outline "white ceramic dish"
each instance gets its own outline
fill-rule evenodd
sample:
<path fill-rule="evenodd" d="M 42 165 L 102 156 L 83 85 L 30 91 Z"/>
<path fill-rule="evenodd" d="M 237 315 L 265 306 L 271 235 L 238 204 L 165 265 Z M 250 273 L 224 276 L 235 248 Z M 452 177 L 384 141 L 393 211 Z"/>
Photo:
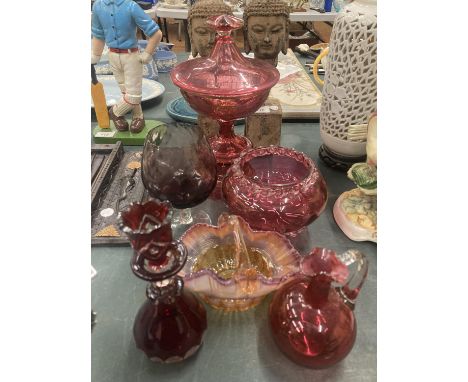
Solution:
<path fill-rule="evenodd" d="M 99 82 L 103 84 L 106 98 L 106 103 L 108 107 L 116 104 L 121 97 L 121 92 L 116 80 L 113 75 L 98 75 L 97 78 Z M 154 99 L 161 95 L 165 92 L 165 88 L 163 85 L 156 81 L 144 78 L 143 77 L 142 84 L 142 102 Z M 91 101 L 91 107 L 94 107 L 92 100 Z"/>

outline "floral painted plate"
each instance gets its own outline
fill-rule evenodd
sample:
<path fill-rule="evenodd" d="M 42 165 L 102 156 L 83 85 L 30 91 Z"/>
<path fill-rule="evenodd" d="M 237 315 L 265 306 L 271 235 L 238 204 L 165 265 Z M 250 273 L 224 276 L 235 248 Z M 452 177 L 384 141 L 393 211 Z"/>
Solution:
<path fill-rule="evenodd" d="M 121 97 L 121 92 L 116 80 L 113 75 L 98 75 L 97 78 L 99 82 L 103 84 L 105 94 L 106 98 L 106 103 L 108 107 L 116 104 Z M 156 98 L 161 95 L 165 92 L 165 87 L 160 83 L 156 81 L 144 78 L 142 80 L 142 102 L 148 101 Z M 95 107 L 94 106 L 91 100 L 91 107 Z"/>

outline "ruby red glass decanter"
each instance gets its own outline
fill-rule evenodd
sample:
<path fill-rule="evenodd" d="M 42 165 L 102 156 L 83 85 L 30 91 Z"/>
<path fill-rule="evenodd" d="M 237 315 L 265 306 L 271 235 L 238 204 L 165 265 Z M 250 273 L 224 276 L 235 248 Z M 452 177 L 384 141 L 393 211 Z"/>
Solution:
<path fill-rule="evenodd" d="M 172 232 L 170 228 L 170 213 L 169 204 L 150 201 L 143 204 L 133 203 L 119 214 L 119 228 L 129 236 L 134 252 L 131 263 L 132 270 L 137 277 L 149 282 L 146 293 L 148 298 L 140 308 L 134 321 L 133 332 L 137 347 L 141 350 L 153 361 L 166 363 L 182 361 L 197 351 L 202 343 L 204 333 L 207 327 L 206 311 L 204 307 L 192 293 L 184 290 L 182 278 L 176 275 L 183 267 L 187 258 L 187 251 L 184 245 L 179 241 L 172 241 Z M 170 236 L 166 235 L 169 230 Z"/>
<path fill-rule="evenodd" d="M 308 367 L 317 369 L 330 367 L 345 358 L 351 350 L 355 342 L 357 327 L 353 311 L 355 300 L 367 275 L 368 263 L 363 254 L 355 250 L 350 250 L 338 256 L 331 250 L 319 248 L 314 248 L 311 253 L 301 260 L 301 272 L 293 279 L 280 288 L 274 295 L 269 308 L 269 321 L 272 334 L 276 343 L 283 353 L 296 363 Z"/>
<path fill-rule="evenodd" d="M 247 150 L 237 159 L 228 171 L 224 179 L 222 189 L 225 201 L 228 205 L 231 212 L 244 218 L 252 228 L 261 230 L 274 231 L 284 234 L 296 235 L 298 231 L 312 222 L 323 212 L 327 201 L 327 189 L 325 181 L 314 162 L 304 154 L 292 149 L 281 147 L 270 146 Z"/>
<path fill-rule="evenodd" d="M 233 30 L 241 28 L 244 23 L 241 19 L 228 15 L 208 17 L 207 24 L 217 32 L 216 43 L 209 58 L 197 58 L 178 64 L 171 72 L 171 77 L 174 84 L 180 88 L 182 94 L 193 109 L 218 121 L 220 126 L 220 134 L 208 140 L 214 152 L 218 165 L 218 175 L 223 175 L 226 170 L 244 149 L 252 147 L 251 143 L 247 138 L 235 135 L 233 127 L 235 120 L 253 114 L 265 101 L 268 97 L 270 89 L 277 83 L 280 77 L 278 70 L 270 64 L 258 59 L 252 59 L 244 57 L 236 46 L 231 34 Z"/>

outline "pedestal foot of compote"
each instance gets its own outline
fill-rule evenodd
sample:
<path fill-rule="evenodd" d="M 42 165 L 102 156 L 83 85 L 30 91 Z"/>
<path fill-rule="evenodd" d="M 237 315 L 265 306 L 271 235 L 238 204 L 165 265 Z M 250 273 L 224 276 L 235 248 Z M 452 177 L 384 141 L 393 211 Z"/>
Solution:
<path fill-rule="evenodd" d="M 220 131 L 226 135 L 219 135 L 209 138 L 209 142 L 215 156 L 217 164 L 217 183 L 211 195 L 211 199 L 223 199 L 222 190 L 222 182 L 227 171 L 233 163 L 235 159 L 237 159 L 243 151 L 252 147 L 252 143 L 246 137 L 234 135 L 231 125 L 224 130 Z"/>
<path fill-rule="evenodd" d="M 248 138 L 242 136 L 238 136 L 233 134 L 227 135 L 223 135 L 219 134 L 219 135 L 209 138 L 209 142 L 212 149 L 219 165 L 228 165 L 238 158 L 241 152 L 252 147 L 252 144 Z"/>

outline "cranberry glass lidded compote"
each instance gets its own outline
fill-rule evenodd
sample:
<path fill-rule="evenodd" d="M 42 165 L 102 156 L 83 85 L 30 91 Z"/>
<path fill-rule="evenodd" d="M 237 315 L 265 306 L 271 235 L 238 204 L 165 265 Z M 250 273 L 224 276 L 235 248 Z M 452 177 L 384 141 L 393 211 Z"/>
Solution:
<path fill-rule="evenodd" d="M 211 54 L 208 58 L 197 58 L 178 64 L 171 72 L 171 77 L 174 84 L 180 88 L 182 94 L 190 106 L 195 110 L 218 121 L 220 126 L 220 131 L 218 135 L 209 139 L 218 164 L 218 174 L 223 175 L 227 169 L 243 150 L 252 147 L 251 143 L 247 138 L 235 135 L 233 127 L 235 120 L 253 114 L 267 99 L 271 88 L 277 83 L 280 77 L 278 70 L 272 65 L 261 60 L 244 57 L 235 44 L 230 32 L 243 26 L 243 21 L 236 17 L 227 15 L 209 17 L 207 24 L 217 31 L 216 43 Z"/>

